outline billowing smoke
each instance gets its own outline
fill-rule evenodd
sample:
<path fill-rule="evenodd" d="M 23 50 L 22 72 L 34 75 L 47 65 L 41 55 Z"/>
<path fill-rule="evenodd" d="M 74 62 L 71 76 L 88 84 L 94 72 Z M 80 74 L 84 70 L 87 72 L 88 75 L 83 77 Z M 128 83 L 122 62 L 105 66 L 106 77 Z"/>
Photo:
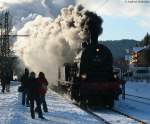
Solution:
<path fill-rule="evenodd" d="M 14 45 L 14 49 L 16 53 L 24 62 L 27 67 L 36 72 L 42 71 L 45 72 L 50 81 L 54 81 L 57 77 L 57 72 L 58 66 L 64 63 L 65 62 L 72 62 L 80 47 L 82 42 L 87 41 L 90 37 L 91 31 L 94 31 L 97 35 L 101 33 L 102 31 L 101 27 L 102 21 L 97 15 L 87 11 L 80 5 L 75 7 L 71 6 L 67 8 L 62 8 L 61 13 L 56 19 L 52 20 L 51 18 L 47 17 L 37 16 L 34 20 L 27 23 L 24 26 L 18 33 L 21 34 L 28 34 L 31 36 L 24 38 L 18 38 Z M 95 23 L 96 25 L 93 24 Z"/>
<path fill-rule="evenodd" d="M 84 29 L 88 31 L 89 32 L 85 34 L 91 36 L 89 37 L 87 38 L 91 40 L 87 42 L 91 42 L 89 43 L 92 44 L 98 43 L 98 37 L 102 32 L 103 31 L 102 26 L 102 22 L 103 22 L 101 18 L 101 17 L 98 16 L 94 13 L 89 11 L 86 11 L 85 14 L 87 18 L 86 17 L 86 21 L 82 23 L 81 27 L 86 28 L 88 29 Z"/>

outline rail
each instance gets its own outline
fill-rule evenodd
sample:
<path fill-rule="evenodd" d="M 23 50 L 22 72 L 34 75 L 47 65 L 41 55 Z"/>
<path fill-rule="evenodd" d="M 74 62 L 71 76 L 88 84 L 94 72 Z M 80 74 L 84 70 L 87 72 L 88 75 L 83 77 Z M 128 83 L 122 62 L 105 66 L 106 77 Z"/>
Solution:
<path fill-rule="evenodd" d="M 150 98 L 143 97 L 130 94 L 126 94 L 126 96 L 129 96 L 125 98 L 131 101 L 138 102 L 136 103 L 141 103 L 147 105 L 149 105 L 150 106 Z M 141 101 L 142 100 L 146 100 L 147 102 Z M 131 97 L 131 98 L 130 99 L 130 97 Z M 136 98 L 136 99 L 135 100 L 135 98 Z M 149 102 L 148 102 L 148 101 L 149 101 Z"/>
<path fill-rule="evenodd" d="M 130 94 L 125 94 L 126 96 L 130 96 L 139 98 L 147 100 L 150 100 L 150 98 L 143 97 Z"/>
<path fill-rule="evenodd" d="M 147 123 L 141 120 L 127 114 L 114 109 L 111 109 L 112 111 L 124 116 L 126 116 L 126 117 L 134 120 L 140 123 L 141 124 L 147 124 Z"/>
<path fill-rule="evenodd" d="M 85 108 L 86 107 L 81 107 L 81 106 L 75 103 L 73 103 L 73 104 L 81 109 L 91 115 L 97 120 L 100 122 L 102 122 L 106 124 L 113 124 L 109 122 L 103 118 L 94 113 L 89 109 L 87 107 Z"/>

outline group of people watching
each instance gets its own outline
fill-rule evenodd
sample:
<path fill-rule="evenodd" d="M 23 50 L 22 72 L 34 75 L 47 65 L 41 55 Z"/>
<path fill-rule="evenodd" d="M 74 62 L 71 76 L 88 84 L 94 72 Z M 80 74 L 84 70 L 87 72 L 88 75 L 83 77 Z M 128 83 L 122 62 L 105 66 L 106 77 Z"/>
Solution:
<path fill-rule="evenodd" d="M 35 117 L 35 112 L 39 113 L 38 114 L 38 117 L 42 119 L 44 119 L 42 111 L 41 106 L 43 106 L 43 110 L 44 112 L 48 112 L 47 103 L 46 105 L 45 95 L 47 91 L 48 82 L 46 78 L 45 79 L 45 74 L 43 72 L 39 72 L 37 79 L 36 76 L 35 72 L 33 72 L 29 73 L 29 70 L 26 68 L 24 73 L 21 78 L 22 95 L 22 105 L 29 107 L 30 107 L 30 110 L 32 119 L 36 118 Z M 36 101 L 36 107 L 35 109 L 34 104 Z"/>

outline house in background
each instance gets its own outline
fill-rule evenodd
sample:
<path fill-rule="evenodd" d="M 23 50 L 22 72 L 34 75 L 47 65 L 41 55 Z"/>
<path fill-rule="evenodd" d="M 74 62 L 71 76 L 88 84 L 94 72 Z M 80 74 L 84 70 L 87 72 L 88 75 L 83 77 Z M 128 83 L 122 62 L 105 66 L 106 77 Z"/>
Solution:
<path fill-rule="evenodd" d="M 133 74 L 133 78 L 136 79 L 143 79 L 150 80 L 150 47 L 134 47 L 132 52 L 131 53 L 131 58 L 129 64 L 129 70 L 131 70 Z"/>

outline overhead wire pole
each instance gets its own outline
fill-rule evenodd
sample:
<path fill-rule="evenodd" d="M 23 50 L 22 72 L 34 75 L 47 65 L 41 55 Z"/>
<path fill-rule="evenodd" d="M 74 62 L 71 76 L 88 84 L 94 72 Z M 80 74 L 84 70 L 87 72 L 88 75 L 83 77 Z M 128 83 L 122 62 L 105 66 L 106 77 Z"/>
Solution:
<path fill-rule="evenodd" d="M 6 12 L 2 11 L 0 14 L 0 56 L 3 57 L 9 57 L 11 52 L 10 47 L 10 36 L 13 37 L 21 36 L 22 37 L 27 37 L 30 35 L 17 35 L 9 34 L 11 29 L 11 24 L 9 12 L 7 10 Z"/>
<path fill-rule="evenodd" d="M 11 23 L 11 19 L 8 11 L 0 11 L 0 71 L 4 71 L 9 70 L 9 72 L 10 72 L 12 76 L 11 78 L 14 79 L 12 78 L 13 76 L 12 72 L 13 73 L 12 69 L 13 71 L 13 65 L 15 61 L 16 57 L 15 56 L 14 57 L 10 48 L 10 36 L 13 37 L 21 36 L 23 37 L 27 37 L 30 35 L 16 35 L 10 34 L 11 29 L 12 27 Z"/>
<path fill-rule="evenodd" d="M 2 15 L 4 14 L 0 13 L 0 57 L 2 53 L 2 48 L 1 50 L 2 46 L 1 48 L 2 44 L 2 17 L 3 19 Z"/>
<path fill-rule="evenodd" d="M 1 30 L 0 37 L 0 56 L 3 57 L 9 56 L 10 51 L 9 46 L 9 35 L 8 37 L 9 31 L 9 12 L 8 11 L 4 12 L 2 10 L 0 17 L 1 21 L 0 19 L 1 23 L 0 21 L 0 32 Z"/>
<path fill-rule="evenodd" d="M 0 56 L 2 56 L 2 55 L 3 47 L 2 49 L 3 41 L 3 17 L 4 19 L 3 14 L 3 10 L 0 14 Z"/>
<path fill-rule="evenodd" d="M 3 46 L 4 44 L 3 48 L 4 47 L 3 55 L 5 56 L 9 56 L 10 54 L 10 49 L 9 38 L 8 33 L 9 35 L 9 21 L 8 23 L 9 17 L 9 12 L 7 12 L 9 11 L 5 12 L 5 16 L 4 19 L 5 17 L 4 24 L 4 39 Z"/>

